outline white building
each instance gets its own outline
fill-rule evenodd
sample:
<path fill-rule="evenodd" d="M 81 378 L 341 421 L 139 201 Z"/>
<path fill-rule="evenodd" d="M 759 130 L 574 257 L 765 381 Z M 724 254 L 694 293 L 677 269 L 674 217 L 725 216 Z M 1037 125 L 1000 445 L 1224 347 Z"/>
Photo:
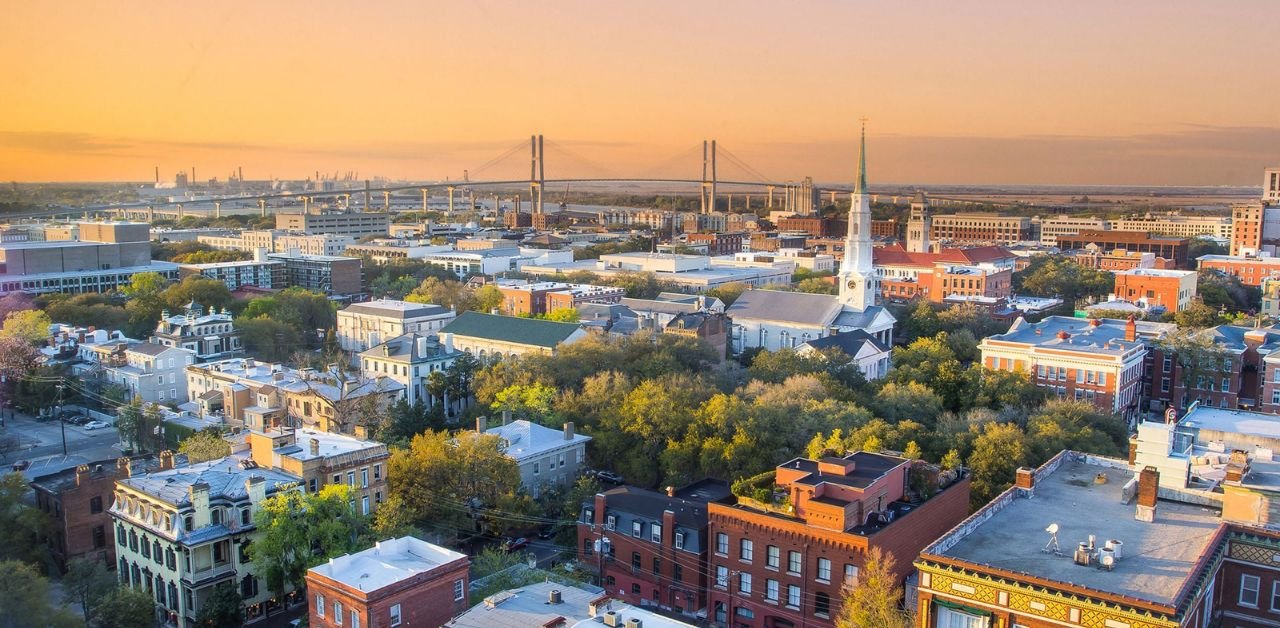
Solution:
<path fill-rule="evenodd" d="M 169 347 L 179 347 L 193 351 L 200 362 L 238 357 L 244 354 L 240 332 L 235 328 L 231 314 L 225 308 L 219 313 L 212 308 L 206 315 L 200 305 L 192 302 L 183 314 L 171 315 L 166 309 L 162 314 L 161 319 L 155 330 L 152 342 Z"/>
<path fill-rule="evenodd" d="M 385 376 L 405 386 L 405 399 L 411 405 L 420 402 L 429 407 L 433 405 L 434 400 L 428 390 L 428 381 L 432 373 L 441 372 L 451 366 L 459 353 L 449 351 L 436 338 L 417 333 L 408 333 L 388 340 L 361 353 L 359 357 L 362 376 L 367 379 Z"/>
<path fill-rule="evenodd" d="M 849 362 L 856 364 L 866 379 L 872 381 L 885 377 L 890 369 L 891 361 L 891 347 L 884 345 L 869 334 L 861 330 L 855 330 L 849 332 L 831 335 L 805 342 L 797 348 L 797 353 L 803 355 L 810 354 L 830 349 L 837 349 L 849 357 Z"/>
<path fill-rule="evenodd" d="M 551 485 L 565 487 L 571 486 L 578 474 L 580 467 L 585 464 L 585 448 L 591 437 L 575 433 L 574 423 L 566 423 L 562 430 L 551 429 L 526 420 L 515 420 L 500 426 L 486 429 L 482 418 L 476 423 L 479 431 L 501 437 L 506 445 L 506 455 L 516 461 L 520 470 L 522 485 L 536 498 L 543 488 Z"/>
<path fill-rule="evenodd" d="M 195 352 L 184 348 L 170 347 L 155 343 L 145 342 L 130 346 L 124 351 L 122 356 L 118 354 L 103 365 L 102 374 L 107 382 L 123 386 L 127 391 L 126 396 L 128 400 L 138 399 L 145 403 L 174 404 L 183 403 L 187 397 L 187 380 L 185 374 L 186 367 L 195 362 Z"/>
<path fill-rule="evenodd" d="M 1076 235 L 1083 231 L 1106 230 L 1110 228 L 1110 222 L 1091 216 L 1083 216 L 1061 215 L 1033 219 L 1033 227 L 1038 225 L 1039 233 L 1039 242 L 1046 246 L 1056 246 L 1058 237 L 1064 235 Z"/>
<path fill-rule="evenodd" d="M 453 310 L 436 305 L 386 299 L 379 299 L 350 305 L 337 313 L 336 337 L 342 349 L 351 352 L 360 352 L 380 344 L 389 339 L 413 333 L 424 335 L 432 335 L 457 317 Z"/>
<path fill-rule="evenodd" d="M 835 296 L 765 290 L 751 290 L 743 293 L 725 312 L 732 317 L 731 349 L 736 355 L 746 349 L 759 347 L 768 350 L 789 348 L 836 333 L 860 330 L 867 332 L 884 346 L 891 346 L 893 325 L 896 321 L 888 311 L 875 304 L 879 288 L 872 257 L 870 196 L 865 175 L 865 132 L 864 128 L 859 159 L 858 178 L 855 183 L 844 249 L 845 253 L 839 272 L 839 294 Z"/>

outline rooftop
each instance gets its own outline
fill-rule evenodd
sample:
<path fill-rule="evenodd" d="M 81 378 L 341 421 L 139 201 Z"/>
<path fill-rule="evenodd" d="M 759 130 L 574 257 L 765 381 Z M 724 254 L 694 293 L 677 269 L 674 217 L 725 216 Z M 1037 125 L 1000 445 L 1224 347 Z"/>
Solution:
<path fill-rule="evenodd" d="M 1246 256 L 1212 255 L 1205 255 L 1195 258 L 1199 261 L 1234 262 L 1239 263 L 1251 263 L 1273 265 L 1280 265 L 1280 257 L 1258 257 Z"/>
<path fill-rule="evenodd" d="M 1044 348 L 1112 355 L 1122 355 L 1143 346 L 1142 338 L 1161 335 L 1175 326 L 1169 324 L 1135 321 L 1136 339 L 1132 341 L 1125 340 L 1127 321 L 1115 319 L 1088 319 L 1058 316 L 1050 316 L 1037 323 L 1031 324 L 1020 318 L 1010 328 L 1008 332 L 988 337 L 983 343 L 991 341 L 1031 345 Z"/>
<path fill-rule="evenodd" d="M 875 352 L 886 352 L 890 350 L 865 331 L 858 329 L 851 331 L 827 336 L 807 341 L 803 343 L 814 349 L 821 350 L 831 348 L 837 348 L 849 357 L 856 357 L 868 343 Z"/>
<path fill-rule="evenodd" d="M 1253 412 L 1215 408 L 1198 404 L 1178 422 L 1180 427 L 1190 427 L 1206 430 L 1245 435 L 1262 438 L 1280 439 L 1280 416 Z"/>
<path fill-rule="evenodd" d="M 574 445 L 586 443 L 592 437 L 574 433 L 570 439 L 566 439 L 563 430 L 551 429 L 526 420 L 516 420 L 504 425 L 488 428 L 484 433 L 498 435 L 508 443 L 506 451 L 507 455 L 518 462 L 524 459 L 544 454 L 548 451 L 572 444 Z"/>
<path fill-rule="evenodd" d="M 361 352 L 361 356 L 411 363 L 448 357 L 449 354 L 444 346 L 439 342 L 437 337 L 420 334 L 415 332 L 401 335 Z"/>
<path fill-rule="evenodd" d="M 278 448 L 275 453 L 302 461 L 318 458 L 330 457 L 368 450 L 377 450 L 386 451 L 386 446 L 379 442 L 363 440 L 348 435 L 309 429 L 292 430 L 296 440 L 296 444 Z M 310 444 L 313 440 L 319 444 L 318 454 L 312 454 Z M 283 433 L 280 428 L 264 432 L 269 435 L 279 435 Z"/>
<path fill-rule="evenodd" d="M 597 627 L 605 625 L 597 618 L 610 609 L 622 618 L 617 625 L 626 626 L 626 620 L 639 619 L 645 628 L 689 628 L 693 625 L 612 600 L 608 600 L 608 610 L 602 606 L 597 616 L 590 615 L 588 606 L 594 601 L 608 598 L 595 587 L 587 588 L 559 584 L 552 582 L 541 582 L 495 594 L 452 620 L 447 626 L 453 628 L 526 628 L 550 625 L 557 620 L 566 621 L 566 625 L 576 628 Z M 548 604 L 551 591 L 560 591 L 561 600 L 560 604 Z"/>
<path fill-rule="evenodd" d="M 400 300 L 380 299 L 366 302 L 352 304 L 341 311 L 348 313 L 403 319 L 431 316 L 439 316 L 453 313 L 450 309 L 439 305 L 418 303 Z"/>
<path fill-rule="evenodd" d="M 357 590 L 368 592 L 377 590 L 453 562 L 467 559 L 467 555 L 409 536 L 378 542 L 374 547 L 352 554 L 348 554 L 334 558 L 308 571 L 329 578 Z"/>
<path fill-rule="evenodd" d="M 1034 498 L 1022 497 L 1015 488 L 987 506 L 924 551 L 923 559 L 940 556 L 1097 591 L 1171 605 L 1211 541 L 1220 523 L 1218 511 L 1205 507 L 1161 500 L 1153 523 L 1136 520 L 1134 503 L 1124 503 L 1122 489 L 1134 476 L 1123 461 L 1092 457 L 1068 451 L 1036 472 Z M 1072 549 L 1092 533 L 1102 542 L 1111 538 L 1123 542 L 1121 557 L 1113 571 L 1074 564 Z M 1043 551 L 1051 537 L 1045 528 L 1057 523 L 1062 556 Z"/>
<path fill-rule="evenodd" d="M 226 499 L 234 501 L 247 498 L 246 480 L 256 475 L 266 480 L 266 494 L 271 495 L 282 486 L 298 483 L 299 478 L 283 472 L 258 467 L 244 468 L 241 463 L 241 458 L 233 455 L 214 460 L 141 475 L 136 474 L 129 478 L 119 480 L 118 483 L 151 496 L 175 506 L 186 506 L 190 500 L 189 489 L 193 484 L 202 483 L 209 485 L 209 496 L 211 500 Z"/>
<path fill-rule="evenodd" d="M 581 328 L 578 324 L 480 313 L 469 311 L 463 313 L 439 331 L 442 333 L 450 333 L 465 337 L 473 337 L 519 344 L 553 348 L 566 340 Z"/>
<path fill-rule="evenodd" d="M 831 324 L 842 309 L 838 299 L 834 295 L 814 294 L 768 290 L 749 290 L 744 292 L 725 312 L 736 319 L 753 319 L 783 321 L 812 326 L 826 326 Z"/>
<path fill-rule="evenodd" d="M 1153 268 L 1133 268 L 1133 269 L 1113 271 L 1118 275 L 1152 277 L 1175 278 L 1182 278 L 1197 275 L 1196 271 L 1190 270 L 1159 269 Z"/>

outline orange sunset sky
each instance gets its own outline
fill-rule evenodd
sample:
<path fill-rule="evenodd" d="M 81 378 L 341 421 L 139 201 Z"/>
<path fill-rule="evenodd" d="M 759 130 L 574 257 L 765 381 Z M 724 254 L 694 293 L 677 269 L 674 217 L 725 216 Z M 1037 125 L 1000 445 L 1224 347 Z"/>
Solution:
<path fill-rule="evenodd" d="M 495 1 L 277 2 L 212 0 L 208 2 L 10 2 L 0 28 L 0 181 L 149 180 L 156 165 L 165 178 L 195 166 L 199 178 L 224 177 L 240 165 L 249 179 L 307 177 L 315 170 L 412 179 L 459 178 L 537 132 L 547 136 L 547 176 L 699 175 L 700 141 L 712 138 L 771 179 L 849 180 L 853 174 L 858 117 L 867 116 L 872 183 L 1260 184 L 1264 166 L 1280 165 L 1280 103 L 1272 92 L 1277 4 L 1271 1 L 1193 2 L 1162 0 L 1046 2 L 932 2 L 847 0 L 840 2 L 577 2 Z M 490 177 L 527 176 L 527 151 L 481 173 Z M 723 177 L 740 174 L 725 163 Z"/>

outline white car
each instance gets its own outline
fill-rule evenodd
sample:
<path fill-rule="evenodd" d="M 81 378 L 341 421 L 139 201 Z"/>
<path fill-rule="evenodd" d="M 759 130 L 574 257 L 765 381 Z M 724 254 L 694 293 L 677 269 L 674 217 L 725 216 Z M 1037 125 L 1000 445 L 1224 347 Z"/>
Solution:
<path fill-rule="evenodd" d="M 108 423 L 100 421 L 91 421 L 82 426 L 85 430 L 94 430 L 109 427 Z"/>

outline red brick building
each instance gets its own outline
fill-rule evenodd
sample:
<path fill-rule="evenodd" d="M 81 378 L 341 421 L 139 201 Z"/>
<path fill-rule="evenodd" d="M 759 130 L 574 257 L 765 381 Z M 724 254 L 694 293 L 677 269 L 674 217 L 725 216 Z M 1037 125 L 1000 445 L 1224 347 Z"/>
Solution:
<path fill-rule="evenodd" d="M 690 233 L 686 235 L 688 245 L 706 245 L 709 255 L 715 256 L 730 255 L 742 251 L 744 241 L 749 241 L 745 233 L 739 232 L 735 233 Z"/>
<path fill-rule="evenodd" d="M 1272 257 L 1246 257 L 1238 256 L 1206 255 L 1198 258 L 1198 270 L 1213 270 L 1239 278 L 1244 285 L 1253 286 L 1261 286 L 1263 280 L 1280 273 L 1280 258 Z"/>
<path fill-rule="evenodd" d="M 928 466 L 902 458 L 861 451 L 841 458 L 832 457 L 815 460 L 798 458 L 778 466 L 772 478 L 763 478 L 760 485 L 771 495 L 787 495 L 767 503 L 740 496 L 736 505 L 714 503 L 709 506 L 709 619 L 716 625 L 761 627 L 833 626 L 844 586 L 855 580 L 869 550 L 878 548 L 896 559 L 896 576 L 900 584 L 912 570 L 911 562 L 922 548 L 964 518 L 968 514 L 969 478 L 950 473 L 940 476 Z M 936 494 L 922 495 L 908 490 L 909 481 L 915 474 Z"/>
<path fill-rule="evenodd" d="M 110 513 L 116 477 L 128 477 L 128 473 L 118 476 L 117 459 L 92 462 L 34 479 L 29 483 L 35 495 L 37 508 L 50 518 L 52 525 L 46 541 L 59 568 L 65 572 L 70 561 L 76 559 L 103 561 L 111 571 L 116 565 Z M 139 460 L 132 463 L 135 469 L 145 462 Z"/>
<path fill-rule="evenodd" d="M 625 295 L 625 290 L 615 287 L 555 282 L 525 283 L 499 283 L 495 284 L 503 295 L 503 300 L 499 307 L 500 313 L 511 316 L 525 316 L 542 315 L 558 309 L 576 308 L 585 303 L 610 304 L 618 304 Z"/>
<path fill-rule="evenodd" d="M 374 628 L 404 626 L 440 626 L 468 608 L 469 557 L 412 537 L 402 537 L 377 543 L 373 548 L 336 558 L 308 570 L 306 577 L 310 627 Z"/>
<path fill-rule="evenodd" d="M 1123 301 L 1136 304 L 1141 303 L 1149 307 L 1162 306 L 1169 312 L 1176 312 L 1190 306 L 1197 293 L 1197 275 L 1196 271 L 1144 268 L 1127 270 L 1114 272 L 1115 280 L 1114 295 Z"/>
<path fill-rule="evenodd" d="M 583 567 L 596 569 L 607 594 L 634 605 L 651 605 L 677 613 L 694 615 L 706 609 L 708 588 L 707 567 L 708 548 L 707 523 L 708 503 L 730 499 L 728 484 L 713 480 L 705 480 L 677 491 L 670 487 L 665 494 L 633 487 L 620 487 L 596 495 L 592 502 L 584 503 L 578 526 L 578 557 Z"/>
<path fill-rule="evenodd" d="M 1188 240 L 1185 238 L 1151 235 L 1139 232 L 1093 230 L 1081 232 L 1075 235 L 1060 235 L 1057 239 L 1058 248 L 1064 251 L 1076 251 L 1087 250 L 1114 251 L 1118 249 L 1138 253 L 1153 253 L 1156 257 L 1171 260 L 1175 268 L 1188 268 Z"/>

